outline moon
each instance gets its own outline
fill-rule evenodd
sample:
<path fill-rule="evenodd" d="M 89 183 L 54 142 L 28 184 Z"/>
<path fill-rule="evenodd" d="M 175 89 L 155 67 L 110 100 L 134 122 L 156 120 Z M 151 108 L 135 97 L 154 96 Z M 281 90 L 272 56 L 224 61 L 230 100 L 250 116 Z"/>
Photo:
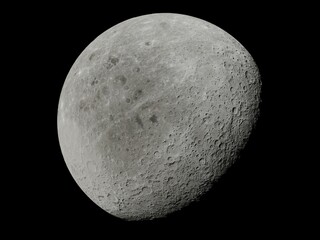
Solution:
<path fill-rule="evenodd" d="M 77 184 L 94 203 L 113 216 L 127 220 L 144 220 L 164 217 L 185 207 L 204 196 L 239 157 L 239 153 L 245 146 L 259 116 L 261 81 L 258 68 L 251 55 L 236 39 L 220 28 L 206 21 L 186 15 L 167 13 L 160 13 L 136 17 L 120 23 L 102 33 L 87 46 L 73 64 L 65 80 L 60 96 L 57 119 L 59 142 L 66 165 Z"/>

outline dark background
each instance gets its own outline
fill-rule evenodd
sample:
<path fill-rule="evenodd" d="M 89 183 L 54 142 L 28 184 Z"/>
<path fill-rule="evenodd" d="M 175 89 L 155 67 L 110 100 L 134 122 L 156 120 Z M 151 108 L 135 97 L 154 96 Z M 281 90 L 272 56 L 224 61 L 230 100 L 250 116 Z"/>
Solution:
<path fill-rule="evenodd" d="M 285 235 L 303 231 L 306 235 L 305 225 L 312 229 L 313 225 L 305 224 L 316 209 L 310 209 L 309 195 L 302 176 L 307 170 L 308 151 L 300 151 L 305 145 L 312 146 L 300 137 L 302 131 L 312 128 L 312 124 L 306 126 L 302 121 L 310 113 L 301 100 L 308 98 L 304 86 L 312 87 L 305 72 L 299 71 L 310 65 L 298 55 L 307 50 L 307 45 L 301 43 L 301 39 L 310 35 L 305 24 L 300 19 L 310 13 L 301 6 L 295 5 L 264 4 L 257 1 L 254 5 L 234 4 L 230 2 L 223 5 L 215 2 L 149 2 L 119 3 L 106 1 L 102 4 L 90 2 L 71 5 L 58 4 L 29 5 L 19 5 L 18 24 L 13 29 L 14 43 L 21 52 L 15 57 L 23 68 L 13 73 L 23 72 L 23 77 L 19 77 L 21 95 L 18 121 L 23 119 L 24 132 L 18 140 L 22 151 L 14 150 L 19 162 L 18 182 L 11 190 L 14 195 L 8 200 L 15 203 L 8 222 L 15 226 L 21 226 L 21 232 L 58 234 L 67 231 L 73 234 L 83 234 L 98 235 L 105 238 L 111 237 L 114 233 L 118 236 L 145 235 L 152 238 L 161 234 L 169 236 L 173 233 L 184 235 L 195 234 L 204 234 L 213 237 L 219 234 L 240 236 L 241 232 L 259 237 L 280 232 Z M 218 184 L 215 190 L 200 203 L 195 203 L 183 211 L 173 214 L 167 218 L 148 222 L 127 222 L 109 215 L 89 200 L 76 184 L 67 169 L 59 146 L 56 123 L 59 95 L 68 71 L 83 49 L 100 34 L 114 25 L 132 17 L 159 12 L 168 12 L 185 14 L 200 18 L 216 25 L 235 37 L 253 56 L 261 72 L 263 85 L 262 92 L 261 117 L 255 131 L 238 163 L 228 171 Z"/>

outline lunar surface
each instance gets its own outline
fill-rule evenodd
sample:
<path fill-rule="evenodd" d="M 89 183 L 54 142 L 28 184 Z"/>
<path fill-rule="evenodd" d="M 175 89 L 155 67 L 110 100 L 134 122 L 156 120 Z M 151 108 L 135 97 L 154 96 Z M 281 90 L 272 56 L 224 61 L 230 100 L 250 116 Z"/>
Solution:
<path fill-rule="evenodd" d="M 74 63 L 66 78 L 60 97 L 57 120 L 59 141 L 66 164 L 75 181 L 91 200 L 107 212 L 117 217 L 128 220 L 143 220 L 163 217 L 184 207 L 197 200 L 214 187 L 216 182 L 237 159 L 240 151 L 244 148 L 258 118 L 261 86 L 260 75 L 254 60 L 245 48 L 229 34 L 209 22 L 189 16 L 177 14 L 151 14 L 130 19 L 108 29 L 87 46 Z"/>

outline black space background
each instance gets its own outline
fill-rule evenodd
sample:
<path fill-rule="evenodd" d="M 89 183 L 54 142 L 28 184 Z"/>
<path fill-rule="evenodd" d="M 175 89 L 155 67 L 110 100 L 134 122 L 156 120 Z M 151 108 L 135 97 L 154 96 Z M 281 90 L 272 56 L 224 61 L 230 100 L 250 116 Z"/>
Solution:
<path fill-rule="evenodd" d="M 300 150 L 305 146 L 311 147 L 311 143 L 306 143 L 301 137 L 301 124 L 306 129 L 312 130 L 312 124 L 306 125 L 301 120 L 309 117 L 310 112 L 302 102 L 302 98 L 307 98 L 304 87 L 313 87 L 308 76 L 300 71 L 308 64 L 297 55 L 306 50 L 306 46 L 300 43 L 301 36 L 311 37 L 301 19 L 310 12 L 300 6 L 256 3 L 251 5 L 197 1 L 171 2 L 156 1 L 127 3 L 123 2 L 105 2 L 104 4 L 88 1 L 87 3 L 67 4 L 20 5 L 8 19 L 17 21 L 12 28 L 13 42 L 20 51 L 14 60 L 25 67 L 14 72 L 18 79 L 21 95 L 18 121 L 24 130 L 14 141 L 22 147 L 14 152 L 17 160 L 18 173 L 8 181 L 13 183 L 12 194 L 7 199 L 13 206 L 8 207 L 10 213 L 7 221 L 15 233 L 50 234 L 62 234 L 66 231 L 72 234 L 88 234 L 92 237 L 97 235 L 102 239 L 126 236 L 145 236 L 152 238 L 161 235 L 170 236 L 174 233 L 187 236 L 203 234 L 212 238 L 222 234 L 238 236 L 242 233 L 254 235 L 258 238 L 271 234 L 275 236 L 279 232 L 285 235 L 300 232 L 307 234 L 314 227 L 308 223 L 316 209 L 311 206 L 311 198 L 306 191 L 311 187 L 302 180 L 304 174 L 310 170 L 306 162 L 309 158 L 308 151 Z M 88 199 L 73 180 L 65 165 L 59 145 L 57 133 L 56 118 L 59 95 L 68 71 L 83 49 L 100 34 L 117 23 L 136 16 L 158 12 L 168 12 L 185 14 L 200 18 L 219 26 L 233 36 L 251 53 L 261 72 L 263 85 L 262 94 L 261 117 L 256 129 L 240 160 L 223 178 L 214 191 L 201 202 L 192 205 L 184 211 L 172 215 L 167 218 L 148 222 L 128 222 L 120 220 L 106 213 Z"/>

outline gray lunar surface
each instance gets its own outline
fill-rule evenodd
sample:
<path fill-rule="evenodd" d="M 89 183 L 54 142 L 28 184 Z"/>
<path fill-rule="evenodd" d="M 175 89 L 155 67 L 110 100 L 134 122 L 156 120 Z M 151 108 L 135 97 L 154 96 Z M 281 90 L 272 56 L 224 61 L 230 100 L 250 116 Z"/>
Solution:
<path fill-rule="evenodd" d="M 57 121 L 60 146 L 68 169 L 79 186 L 93 202 L 112 215 L 128 220 L 142 220 L 163 217 L 184 207 L 197 200 L 212 188 L 214 184 L 237 159 L 240 150 L 244 148 L 259 115 L 261 83 L 258 69 L 253 59 L 246 49 L 229 34 L 212 24 L 194 17 L 177 14 L 151 14 L 129 19 L 107 30 L 90 43 L 73 64 L 67 76 L 60 96 Z"/>

